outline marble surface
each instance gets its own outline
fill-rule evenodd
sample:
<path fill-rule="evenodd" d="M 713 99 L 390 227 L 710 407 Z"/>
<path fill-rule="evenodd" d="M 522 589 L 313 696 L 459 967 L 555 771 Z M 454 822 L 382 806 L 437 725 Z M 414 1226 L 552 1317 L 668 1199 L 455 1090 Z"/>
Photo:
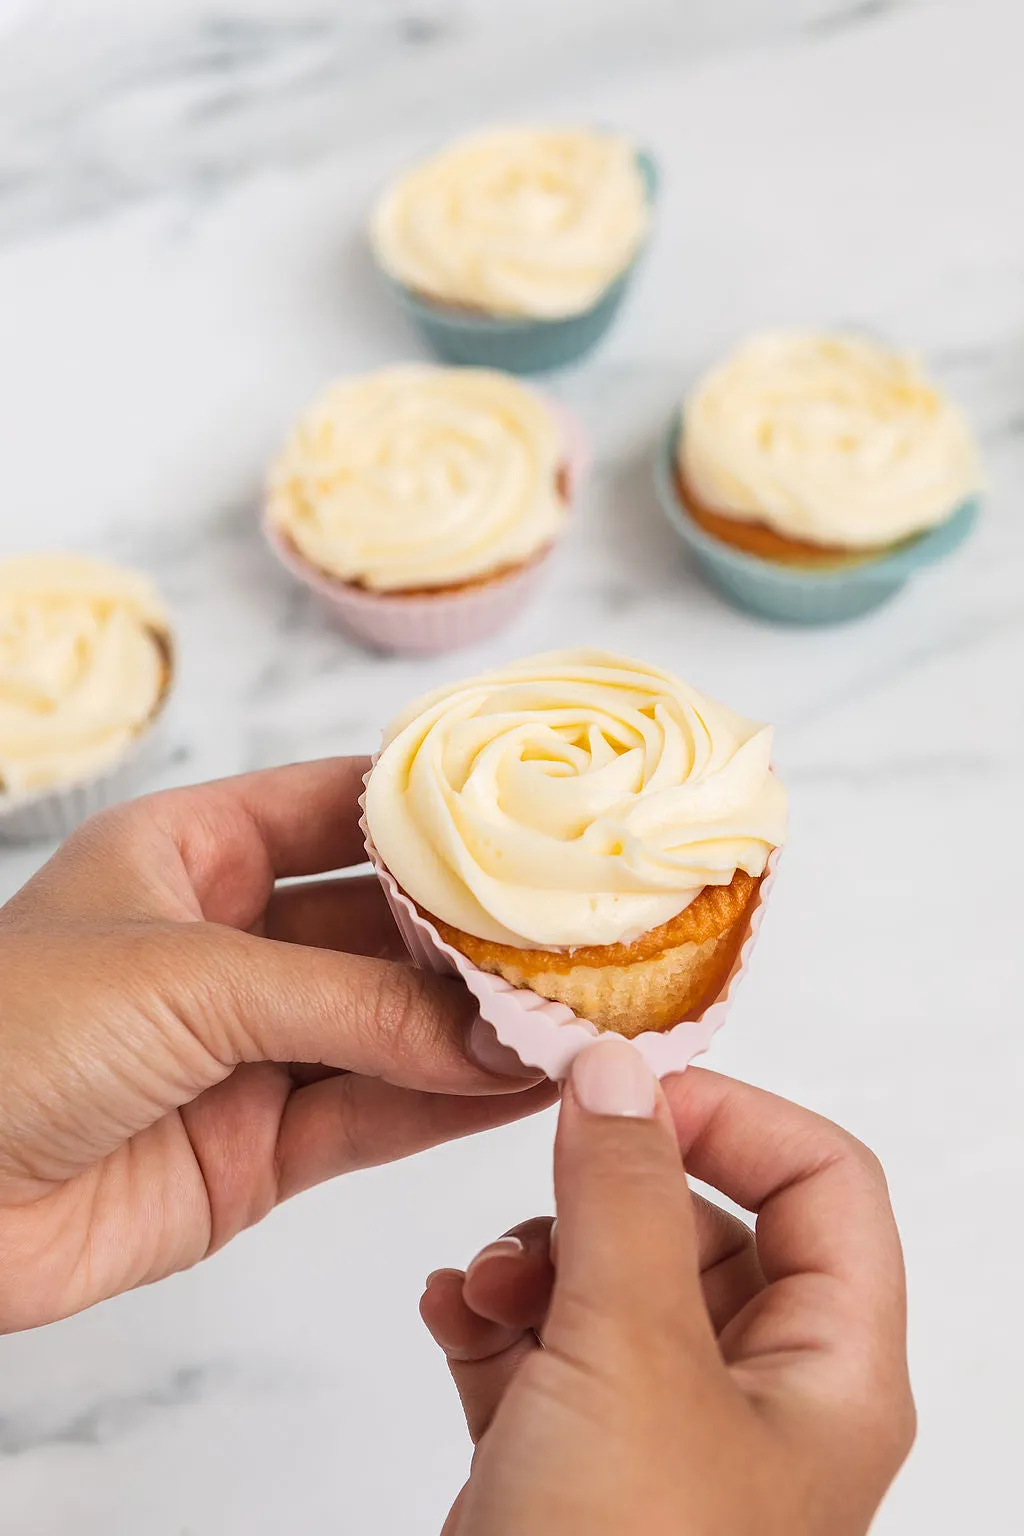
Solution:
<path fill-rule="evenodd" d="M 1024 1250 L 1017 1217 L 1021 1185 L 1021 777 L 1024 766 L 1024 197 L 1006 150 L 1024 139 L 1024 17 L 1015 1 L 818 0 L 814 3 L 492 0 L 276 0 L 38 0 L 0 40 L 0 548 L 66 544 L 139 564 L 157 576 L 176 610 L 183 661 L 173 744 L 158 780 L 169 783 L 332 751 L 369 749 L 384 718 L 423 686 L 532 649 L 586 640 L 665 662 L 749 713 L 778 722 L 777 759 L 793 793 L 793 839 L 752 973 L 709 1063 L 816 1106 L 870 1141 L 886 1163 L 907 1246 L 920 1443 L 877 1523 L 881 1534 L 1018 1530 L 1021 1337 L 1013 1322 Z M 415 342 L 369 269 L 360 222 L 380 180 L 448 131 L 501 115 L 574 117 L 615 123 L 653 148 L 665 170 L 661 223 L 644 275 L 605 350 L 552 385 L 588 425 L 595 473 L 546 593 L 513 629 L 470 653 L 430 663 L 374 659 L 345 644 L 269 561 L 255 532 L 261 473 L 292 417 L 328 376 L 415 354 Z M 324 1188 L 290 1204 L 201 1269 L 46 1330 L 0 1341 L 0 1530 L 30 1536 L 246 1536 L 437 1532 L 468 1458 L 454 1395 L 415 1314 L 423 1276 L 549 1204 L 550 1117 Z M 983 442 L 991 488 L 979 533 L 960 556 L 873 618 L 812 635 L 769 628 L 735 615 L 699 584 L 658 513 L 650 486 L 650 454 L 669 411 L 698 369 L 752 326 L 854 324 L 919 349 L 968 409 Z M 0 898 L 10 894 L 43 854 L 0 852 Z"/>

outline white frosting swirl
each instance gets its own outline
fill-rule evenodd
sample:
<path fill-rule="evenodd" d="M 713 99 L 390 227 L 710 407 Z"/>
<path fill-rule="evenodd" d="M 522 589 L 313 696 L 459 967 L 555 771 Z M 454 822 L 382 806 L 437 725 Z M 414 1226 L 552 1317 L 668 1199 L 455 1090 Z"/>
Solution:
<path fill-rule="evenodd" d="M 631 942 L 681 912 L 706 885 L 728 885 L 739 868 L 757 876 L 785 835 L 786 795 L 770 768 L 771 730 L 737 716 L 658 668 L 597 651 L 577 650 L 542 655 L 426 696 L 392 723 L 369 781 L 365 803 L 367 824 L 381 859 L 407 894 L 431 915 L 476 937 L 520 947 L 558 948 Z"/>
<path fill-rule="evenodd" d="M 71 555 L 36 555 L 0 561 L 0 799 L 86 778 L 116 760 L 156 713 L 167 685 L 167 655 L 160 639 L 168 634 L 166 613 L 150 583 L 134 573 Z"/>
<path fill-rule="evenodd" d="M 558 482 L 565 452 L 558 423 L 541 400 L 512 377 L 488 370 L 403 366 L 334 385 L 299 425 L 271 476 L 269 518 L 311 564 L 339 578 L 383 592 L 457 585 L 527 561 L 555 540 L 569 512 Z"/>
<path fill-rule="evenodd" d="M 865 340 L 835 336 L 771 333 L 748 342 L 707 376 L 686 404 L 680 452 L 680 470 L 696 498 L 709 509 L 742 520 L 763 522 L 785 537 L 858 550 L 892 544 L 942 521 L 979 490 L 980 472 L 972 437 L 960 412 L 927 380 L 913 361 Z"/>
<path fill-rule="evenodd" d="M 616 135 L 580 129 L 512 127 L 490 131 L 459 142 L 411 170 L 382 196 L 371 219 L 371 239 L 377 259 L 387 273 L 414 291 L 451 304 L 473 307 L 498 315 L 556 318 L 588 310 L 634 259 L 649 225 L 648 197 L 634 148 Z"/>

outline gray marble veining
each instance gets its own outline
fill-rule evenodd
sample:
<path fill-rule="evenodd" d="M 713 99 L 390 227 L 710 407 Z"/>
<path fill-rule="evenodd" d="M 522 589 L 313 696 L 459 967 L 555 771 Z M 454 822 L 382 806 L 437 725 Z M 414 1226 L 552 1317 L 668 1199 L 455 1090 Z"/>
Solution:
<path fill-rule="evenodd" d="M 258 6 L 151 3 L 134 13 L 114 0 L 45 7 L 0 58 L 0 242 L 71 219 L 95 216 L 148 196 L 170 193 L 190 199 L 215 197 L 240 177 L 271 167 L 304 163 L 336 145 L 413 129 L 436 136 L 467 114 L 529 113 L 562 83 L 598 72 L 607 80 L 636 69 L 686 64 L 723 50 L 782 44 L 796 36 L 827 36 L 869 23 L 908 0 L 786 0 L 782 3 L 646 0 L 624 7 L 616 0 L 579 0 L 557 7 L 534 0 L 503 6 L 487 0 L 370 0 L 361 3 Z M 457 93 L 438 88 L 439 78 L 458 79 Z"/>

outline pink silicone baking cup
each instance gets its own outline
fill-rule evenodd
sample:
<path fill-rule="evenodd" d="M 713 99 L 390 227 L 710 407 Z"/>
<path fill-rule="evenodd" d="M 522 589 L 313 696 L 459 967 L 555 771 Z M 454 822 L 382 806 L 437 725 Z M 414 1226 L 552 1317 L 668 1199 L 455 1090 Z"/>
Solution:
<path fill-rule="evenodd" d="M 360 823 L 368 856 L 380 881 L 409 954 L 416 965 L 433 973 L 460 976 L 476 998 L 481 1017 L 492 1026 L 499 1041 L 513 1050 L 524 1064 L 538 1068 L 554 1081 L 565 1079 L 577 1054 L 602 1033 L 562 1003 L 549 1001 L 526 989 L 516 989 L 500 977 L 484 972 L 442 939 L 435 928 L 418 911 L 383 864 L 370 836 L 364 813 Z M 729 977 L 715 1001 L 695 1020 L 686 1020 L 665 1031 L 647 1031 L 632 1040 L 658 1078 L 683 1071 L 695 1057 L 705 1052 L 725 1019 L 740 980 L 746 971 L 775 879 L 780 849 L 771 854 L 747 933 Z"/>
<path fill-rule="evenodd" d="M 407 655 L 430 655 L 457 649 L 488 638 L 516 618 L 533 596 L 554 546 L 503 576 L 453 592 L 405 594 L 373 593 L 354 584 L 335 580 L 307 563 L 263 514 L 263 533 L 274 555 L 287 570 L 318 595 L 334 621 L 355 640 L 376 650 Z M 584 432 L 576 417 L 559 404 L 545 398 L 545 404 L 561 425 L 565 447 L 569 503 L 576 498 L 590 457 Z"/>

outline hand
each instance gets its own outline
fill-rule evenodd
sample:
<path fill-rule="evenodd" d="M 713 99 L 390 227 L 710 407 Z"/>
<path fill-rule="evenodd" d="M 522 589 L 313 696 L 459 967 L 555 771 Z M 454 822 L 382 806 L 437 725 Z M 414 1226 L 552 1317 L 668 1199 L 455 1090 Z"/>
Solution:
<path fill-rule="evenodd" d="M 292 1194 L 344 1171 L 392 1160 L 443 1141 L 519 1118 L 554 1100 L 550 1084 L 531 1088 L 519 1064 L 480 1023 L 461 984 L 419 974 L 402 962 L 401 942 L 375 878 L 352 878 L 276 888 L 275 881 L 364 862 L 357 807 L 365 760 L 341 760 L 287 768 L 143 799 L 88 822 L 0 914 L 0 1333 L 53 1320 L 115 1293 L 194 1264 Z"/>
<path fill-rule="evenodd" d="M 476 1447 L 471 1474 L 442 1536 L 625 1536 L 862 1536 L 913 1440 L 914 1414 L 906 1367 L 904 1273 L 882 1170 L 870 1152 L 831 1123 L 762 1092 L 694 1068 L 657 1086 L 637 1052 L 608 1038 L 578 1057 L 563 1102 L 556 1143 L 556 1268 L 549 1259 L 550 1220 L 529 1221 L 480 1254 L 465 1273 L 446 1269 L 429 1278 L 421 1314 L 448 1357 Z M 757 1215 L 756 1237 L 743 1222 L 689 1192 L 682 1161 L 689 1171 Z"/>

